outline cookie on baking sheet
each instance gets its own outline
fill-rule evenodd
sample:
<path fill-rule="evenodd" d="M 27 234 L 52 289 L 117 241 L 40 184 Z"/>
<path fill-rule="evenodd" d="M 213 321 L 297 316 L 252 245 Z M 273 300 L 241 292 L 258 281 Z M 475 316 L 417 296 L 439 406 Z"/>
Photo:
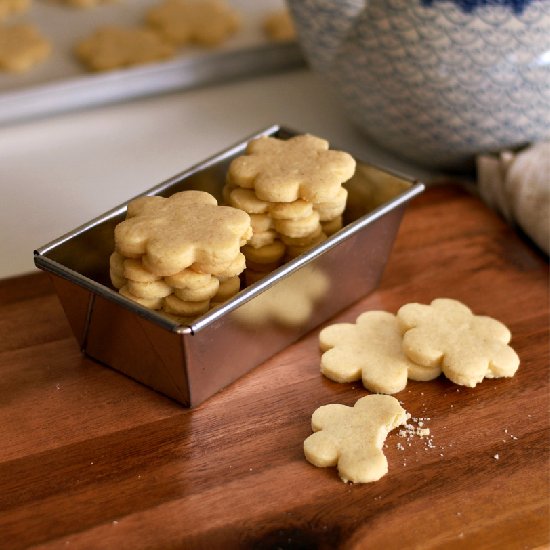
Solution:
<path fill-rule="evenodd" d="M 363 386 L 372 392 L 390 394 L 402 391 L 406 386 L 408 378 L 419 381 L 432 380 L 441 374 L 440 366 L 420 366 L 407 358 L 402 348 L 402 335 L 399 322 L 393 314 L 383 311 L 368 311 L 358 317 L 355 324 L 349 323 L 334 324 L 326 327 L 319 334 L 320 347 L 323 352 L 321 359 L 321 372 L 330 379 L 342 383 L 362 380 Z"/>
<path fill-rule="evenodd" d="M 117 0 L 60 0 L 60 3 L 75 8 L 90 9 L 101 5 L 115 2 Z"/>
<path fill-rule="evenodd" d="M 304 441 L 304 453 L 307 460 L 317 467 L 337 467 L 339 475 L 344 482 L 364 483 L 378 480 L 388 472 L 388 463 L 382 449 L 387 435 L 396 427 L 405 424 L 410 416 L 394 397 L 386 395 L 369 395 L 359 399 L 353 407 L 340 404 L 330 404 L 319 407 L 312 415 L 312 429 L 314 433 Z"/>
<path fill-rule="evenodd" d="M 164 0 L 162 3 L 150 9 L 146 18 L 148 24 L 167 41 L 177 46 L 181 46 L 190 43 L 211 47 L 220 45 L 233 35 L 238 29 L 240 25 L 240 19 L 237 13 L 224 0 Z"/>
<path fill-rule="evenodd" d="M 517 354 L 508 344 L 511 339 L 511 333 L 505 325 L 491 317 L 474 315 L 467 306 L 456 300 L 445 298 L 439 298 L 432 301 L 430 305 L 414 303 L 406 304 L 399 309 L 397 316 L 403 331 L 403 350 L 410 359 L 421 366 L 429 368 L 441 368 L 446 377 L 456 384 L 473 387 L 485 378 L 512 377 L 518 369 L 520 360 Z"/>
<path fill-rule="evenodd" d="M 295 26 L 292 18 L 287 8 L 270 12 L 263 20 L 262 27 L 265 34 L 270 40 L 277 42 L 287 42 L 295 40 L 297 37 Z"/>
<path fill-rule="evenodd" d="M 342 184 L 354 175 L 356 161 L 347 153 L 331 150 L 327 141 L 306 133 L 286 140 L 265 136 L 249 141 L 245 154 L 233 159 L 228 170 L 227 181 L 231 184 L 247 189 L 254 189 L 256 197 L 261 200 L 271 202 L 291 202 L 302 199 L 312 203 L 321 203 L 334 200 L 338 193 Z"/>
<path fill-rule="evenodd" d="M 128 205 L 127 218 L 115 227 L 115 245 L 118 253 L 126 257 L 142 257 L 143 264 L 150 272 L 160 276 L 172 276 L 195 264 L 222 265 L 235 261 L 239 257 L 241 241 L 245 241 L 251 236 L 250 219 L 248 214 L 241 210 L 226 206 L 218 206 L 215 198 L 210 194 L 199 191 L 183 191 L 166 198 L 158 196 L 137 198 Z"/>
<path fill-rule="evenodd" d="M 0 0 L 0 21 L 4 20 L 4 19 L 14 15 L 18 15 L 27 12 L 31 6 L 31 0 Z"/>
<path fill-rule="evenodd" d="M 28 24 L 15 24 L 8 26 L 0 26 L 0 70 L 5 71 L 19 73 L 27 71 L 37 64 L 45 60 L 51 54 L 51 44 L 40 32 L 35 26 Z"/>
<path fill-rule="evenodd" d="M 89 69 L 95 71 L 107 71 L 169 59 L 174 53 L 173 47 L 167 43 L 151 30 L 137 27 L 133 28 L 127 27 L 107 26 L 96 30 L 93 34 L 79 42 L 75 47 L 75 56 Z"/>

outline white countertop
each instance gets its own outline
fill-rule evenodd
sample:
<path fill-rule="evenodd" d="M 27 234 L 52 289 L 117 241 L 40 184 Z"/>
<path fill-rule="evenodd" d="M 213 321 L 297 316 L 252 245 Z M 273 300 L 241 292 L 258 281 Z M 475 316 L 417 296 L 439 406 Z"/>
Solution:
<path fill-rule="evenodd" d="M 229 146 L 256 131 L 273 124 L 284 124 L 301 131 L 317 134 L 364 160 L 386 166 L 420 179 L 431 177 L 425 171 L 396 159 L 375 146 L 352 126 L 322 81 L 307 69 L 298 70 L 95 108 L 0 128 L 0 180 L 4 195 L 0 205 L 0 279 L 33 271 L 33 250 L 177 173 Z"/>

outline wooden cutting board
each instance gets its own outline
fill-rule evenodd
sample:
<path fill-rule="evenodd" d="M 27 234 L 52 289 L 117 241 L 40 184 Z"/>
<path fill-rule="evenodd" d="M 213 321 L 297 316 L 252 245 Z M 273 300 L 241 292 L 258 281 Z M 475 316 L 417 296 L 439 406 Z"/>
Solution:
<path fill-rule="evenodd" d="M 487 380 L 474 389 L 455 386 L 443 378 L 427 383 L 411 383 L 397 396 L 409 412 L 431 430 L 431 437 L 404 439 L 395 430 L 385 440 L 390 473 L 374 484 L 345 485 L 333 469 L 316 469 L 303 459 L 302 443 L 310 433 L 310 414 L 320 405 L 335 402 L 349 405 L 368 393 L 360 384 L 337 384 L 319 375 L 318 330 L 286 349 L 195 410 L 188 410 L 111 370 L 82 358 L 45 274 L 0 281 L 0 548 L 22 548 L 42 544 L 47 548 L 349 548 L 534 548 L 549 544 L 549 292 L 547 259 L 474 197 L 455 187 L 430 189 L 409 206 L 380 288 L 341 314 L 333 321 L 353 321 L 363 310 L 382 309 L 394 312 L 407 301 L 427 302 L 442 296 L 462 300 L 477 313 L 493 316 L 509 326 L 522 364 L 514 379 Z"/>

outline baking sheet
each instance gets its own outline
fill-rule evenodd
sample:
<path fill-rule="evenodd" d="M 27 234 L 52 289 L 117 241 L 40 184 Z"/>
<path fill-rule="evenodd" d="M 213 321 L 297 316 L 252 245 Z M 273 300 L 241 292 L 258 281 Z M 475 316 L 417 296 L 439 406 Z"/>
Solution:
<path fill-rule="evenodd" d="M 121 0 L 89 9 L 80 9 L 66 6 L 54 0 L 34 0 L 33 7 L 25 14 L 9 19 L 7 23 L 26 22 L 34 23 L 53 44 L 52 55 L 45 61 L 23 74 L 0 73 L 0 125 L 64 111 L 226 80 L 232 78 L 299 66 L 304 62 L 297 42 L 278 43 L 267 40 L 261 28 L 262 20 L 271 12 L 284 7 L 284 0 L 229 0 L 229 4 L 237 10 L 241 17 L 241 29 L 221 47 L 213 49 L 190 47 L 181 48 L 177 56 L 167 61 L 103 73 L 88 73 L 73 56 L 74 44 L 102 25 L 133 25 L 142 22 L 146 10 L 161 0 Z"/>

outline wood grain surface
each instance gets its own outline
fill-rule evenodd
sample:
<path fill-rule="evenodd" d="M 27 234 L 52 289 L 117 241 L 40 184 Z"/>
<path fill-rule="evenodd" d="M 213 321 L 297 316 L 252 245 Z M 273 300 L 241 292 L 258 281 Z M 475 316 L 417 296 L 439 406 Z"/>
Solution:
<path fill-rule="evenodd" d="M 474 197 L 457 188 L 440 187 L 429 190 L 409 206 L 380 288 L 332 320 L 353 321 L 365 309 L 383 309 L 394 312 L 405 302 L 427 302 L 442 295 L 466 302 L 476 313 L 493 316 L 509 326 L 522 364 L 514 379 L 487 380 L 474 389 L 459 387 L 441 378 L 429 383 L 412 382 L 397 396 L 413 417 L 429 418 L 430 438 L 413 437 L 409 444 L 394 431 L 385 440 L 390 473 L 372 484 L 354 485 L 341 483 L 334 469 L 317 469 L 305 461 L 301 445 L 310 432 L 310 414 L 320 405 L 335 402 L 350 405 L 368 392 L 358 384 L 338 384 L 320 376 L 317 329 L 196 409 L 188 410 L 111 370 L 82 358 L 45 274 L 0 281 L 0 549 L 16 549 L 34 546 L 46 548 L 132 549 L 153 548 L 375 548 L 467 548 L 524 549 L 549 545 L 549 305 L 548 262 L 537 250 Z"/>

